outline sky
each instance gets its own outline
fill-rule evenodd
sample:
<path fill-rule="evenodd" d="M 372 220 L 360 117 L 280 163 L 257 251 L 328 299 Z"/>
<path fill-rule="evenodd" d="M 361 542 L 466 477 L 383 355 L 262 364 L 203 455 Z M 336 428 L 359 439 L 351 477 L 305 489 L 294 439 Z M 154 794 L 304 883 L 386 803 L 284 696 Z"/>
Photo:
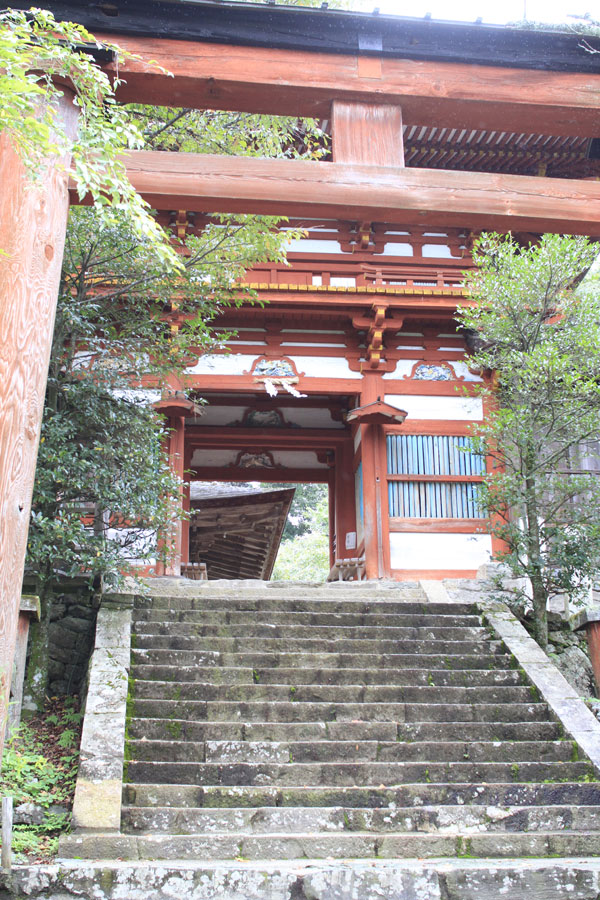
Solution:
<path fill-rule="evenodd" d="M 479 17 L 485 23 L 502 23 L 518 21 L 525 17 L 531 21 L 554 23 L 565 23 L 574 22 L 568 15 L 589 13 L 593 18 L 600 20 L 600 0 L 370 0 L 365 5 L 367 10 L 370 6 L 379 8 L 382 13 L 421 17 L 430 12 L 433 19 L 469 21 L 473 22 Z"/>

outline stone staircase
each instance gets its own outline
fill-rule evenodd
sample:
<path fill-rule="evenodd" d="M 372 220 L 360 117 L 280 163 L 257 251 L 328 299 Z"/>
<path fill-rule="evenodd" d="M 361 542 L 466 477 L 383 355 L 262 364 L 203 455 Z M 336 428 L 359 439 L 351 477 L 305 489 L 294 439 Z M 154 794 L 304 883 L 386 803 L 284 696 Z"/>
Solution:
<path fill-rule="evenodd" d="M 484 625 L 475 603 L 428 602 L 417 584 L 403 583 L 384 590 L 358 585 L 307 589 L 270 585 L 243 593 L 238 588 L 211 590 L 210 584 L 178 595 L 137 599 L 133 615 L 131 690 L 129 703 L 121 833 L 135 839 L 136 855 L 145 860 L 276 860 L 293 859 L 570 856 L 600 855 L 600 787 L 595 770 L 570 739 L 500 640 Z"/>

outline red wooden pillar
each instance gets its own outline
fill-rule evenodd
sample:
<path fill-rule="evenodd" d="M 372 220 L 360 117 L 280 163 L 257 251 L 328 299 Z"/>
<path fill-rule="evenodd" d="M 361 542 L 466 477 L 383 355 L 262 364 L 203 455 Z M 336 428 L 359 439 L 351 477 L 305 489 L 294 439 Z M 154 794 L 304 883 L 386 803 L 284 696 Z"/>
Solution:
<path fill-rule="evenodd" d="M 389 577 L 389 549 L 385 546 L 389 539 L 386 471 L 383 461 L 382 443 L 384 439 L 382 426 L 374 424 L 361 424 L 361 440 L 363 483 L 365 564 L 367 579 Z M 383 386 L 381 376 L 378 372 L 366 371 L 363 375 L 361 406 L 377 401 L 378 396 L 383 396 Z"/>
<path fill-rule="evenodd" d="M 169 464 L 171 469 L 180 481 L 178 494 L 174 501 L 180 509 L 184 506 L 184 487 L 183 483 L 184 473 L 184 448 L 185 420 L 184 416 L 172 416 L 170 422 L 171 431 L 169 442 Z M 169 542 L 169 558 L 165 570 L 165 575 L 179 576 L 181 572 L 182 550 L 182 521 L 180 519 L 173 522 L 170 529 Z"/>
<path fill-rule="evenodd" d="M 335 531 L 337 538 L 336 554 L 338 559 L 357 556 L 356 545 L 352 548 L 346 547 L 346 535 L 357 532 L 355 501 L 355 484 L 353 468 L 354 447 L 351 437 L 336 451 L 335 474 Z"/>
<path fill-rule="evenodd" d="M 69 158 L 48 158 L 38 175 L 38 181 L 32 183 L 7 134 L 3 133 L 0 137 L 0 276 L 0 750 L 1 754 L 15 647 L 31 501 L 65 237 L 69 203 L 67 185 Z M 74 135 L 77 123 L 77 109 L 72 103 L 73 95 L 66 89 L 57 111 L 68 133 Z"/>

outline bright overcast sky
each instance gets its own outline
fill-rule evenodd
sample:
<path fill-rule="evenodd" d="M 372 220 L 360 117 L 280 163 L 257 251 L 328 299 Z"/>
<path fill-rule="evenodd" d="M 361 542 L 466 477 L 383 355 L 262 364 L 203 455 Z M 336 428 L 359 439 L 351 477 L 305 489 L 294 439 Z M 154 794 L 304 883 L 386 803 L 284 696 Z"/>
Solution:
<path fill-rule="evenodd" d="M 594 19 L 600 19 L 600 0 L 367 0 L 361 8 L 379 7 L 382 13 L 422 17 L 429 12 L 434 19 L 473 21 L 480 17 L 485 23 L 503 23 L 522 20 L 524 17 L 531 21 L 544 22 L 570 22 L 569 14 L 582 14 L 589 13 Z"/>

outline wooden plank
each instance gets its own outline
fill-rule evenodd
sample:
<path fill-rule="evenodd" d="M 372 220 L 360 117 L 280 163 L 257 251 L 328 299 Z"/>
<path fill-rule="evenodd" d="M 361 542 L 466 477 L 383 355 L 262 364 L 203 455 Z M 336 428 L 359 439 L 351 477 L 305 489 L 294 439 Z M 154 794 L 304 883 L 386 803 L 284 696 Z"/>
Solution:
<path fill-rule="evenodd" d="M 404 157 L 401 107 L 394 105 L 378 105 L 334 100 L 332 104 L 332 149 L 334 161 L 338 163 L 400 167 L 404 167 Z"/>
<path fill-rule="evenodd" d="M 2 798 L 2 838 L 1 867 L 2 871 L 6 873 L 10 872 L 12 867 L 12 838 L 13 816 L 13 796 L 6 796 Z"/>
<path fill-rule="evenodd" d="M 406 123 L 417 124 L 597 137 L 600 102 L 600 74 L 536 70 L 399 58 L 381 58 L 381 77 L 373 77 L 372 69 L 364 70 L 364 56 L 218 44 L 101 33 L 97 35 L 113 41 L 142 59 L 128 58 L 120 64 L 119 74 L 124 80 L 118 90 L 119 100 L 171 106 L 235 110 L 285 115 L 304 115 L 329 118 L 332 99 L 401 105 Z M 149 60 L 165 67 L 161 73 Z"/>
<path fill-rule="evenodd" d="M 67 172 L 69 160 L 64 158 L 58 168 L 55 160 L 49 160 L 36 185 L 32 185 L 6 133 L 0 135 L 0 246 L 6 255 L 0 255 L 0 688 L 0 755 L 2 750 L 9 689 L 11 679 L 33 485 L 68 211 Z M 72 104 L 72 94 L 66 90 L 58 110 L 68 131 L 75 133 L 78 109 Z"/>
<path fill-rule="evenodd" d="M 128 174 L 134 186 L 157 209 L 209 210 L 222 212 L 297 215 L 409 224 L 462 226 L 477 229 L 549 231 L 592 235 L 600 231 L 600 182 L 511 175 L 384 167 L 278 159 L 247 158 L 134 150 L 125 156 Z"/>

